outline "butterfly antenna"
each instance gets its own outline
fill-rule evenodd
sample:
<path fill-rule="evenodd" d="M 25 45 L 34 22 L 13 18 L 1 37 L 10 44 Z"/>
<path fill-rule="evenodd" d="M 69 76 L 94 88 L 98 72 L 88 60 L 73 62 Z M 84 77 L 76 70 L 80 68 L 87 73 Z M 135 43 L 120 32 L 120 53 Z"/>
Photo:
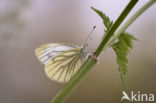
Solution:
<path fill-rule="evenodd" d="M 89 34 L 83 46 L 84 49 L 87 44 L 87 42 L 91 35 L 94 30 L 95 30 L 96 26 L 95 25 Z"/>

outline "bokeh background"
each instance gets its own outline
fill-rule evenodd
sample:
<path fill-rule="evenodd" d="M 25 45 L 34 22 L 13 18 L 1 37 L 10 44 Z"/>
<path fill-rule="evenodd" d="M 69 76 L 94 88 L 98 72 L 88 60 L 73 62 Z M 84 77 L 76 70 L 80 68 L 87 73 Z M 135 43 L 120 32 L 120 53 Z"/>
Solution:
<path fill-rule="evenodd" d="M 50 80 L 45 74 L 42 66 L 35 56 L 34 52 L 35 48 L 42 44 L 53 42 L 64 43 L 69 43 L 78 45 L 82 45 L 94 25 L 97 27 L 93 34 L 93 39 L 89 41 L 90 48 L 96 48 L 101 39 L 101 38 L 104 33 L 104 27 L 101 18 L 89 8 L 92 6 L 101 10 L 107 14 L 114 22 L 129 1 L 130 0 L 0 0 L 0 103 L 49 103 L 51 100 L 64 85 Z M 128 57 L 129 59 L 129 65 L 127 79 L 127 87 L 125 88 L 122 84 L 115 60 L 116 58 L 112 49 L 107 49 L 103 54 L 99 62 L 91 71 L 88 75 L 80 84 L 74 92 L 70 96 L 65 103 L 118 103 L 120 102 L 122 95 L 122 91 L 125 90 L 128 94 L 131 91 L 145 93 L 153 93 L 156 95 L 156 37 L 156 5 L 153 5 L 126 30 L 134 35 L 140 40 L 134 44 L 134 49 L 130 53 Z M 140 0 L 128 17 L 134 13 L 139 8 L 149 0 Z"/>

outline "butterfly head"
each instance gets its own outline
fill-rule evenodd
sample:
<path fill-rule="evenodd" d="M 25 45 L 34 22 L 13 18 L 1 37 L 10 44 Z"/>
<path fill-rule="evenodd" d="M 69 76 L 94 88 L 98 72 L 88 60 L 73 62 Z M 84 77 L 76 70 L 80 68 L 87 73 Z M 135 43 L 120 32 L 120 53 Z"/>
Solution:
<path fill-rule="evenodd" d="M 84 48 L 80 49 L 80 53 L 84 59 L 85 60 L 86 60 L 90 51 L 88 47 L 89 46 L 84 46 L 82 47 Z"/>

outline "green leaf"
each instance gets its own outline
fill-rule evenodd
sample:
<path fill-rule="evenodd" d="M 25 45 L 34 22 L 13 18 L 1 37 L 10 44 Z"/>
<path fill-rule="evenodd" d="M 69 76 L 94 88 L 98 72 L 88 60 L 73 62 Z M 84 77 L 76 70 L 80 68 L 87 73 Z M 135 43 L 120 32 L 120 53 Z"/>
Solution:
<path fill-rule="evenodd" d="M 128 61 L 127 56 L 131 48 L 132 50 L 133 46 L 133 40 L 137 40 L 134 36 L 128 33 L 125 32 L 123 33 L 119 36 L 118 40 L 114 45 L 113 43 L 112 47 L 115 52 L 117 57 L 116 60 L 118 65 L 119 71 L 120 72 L 122 81 L 124 85 L 125 85 L 127 70 L 128 66 L 126 65 L 128 65 Z"/>
<path fill-rule="evenodd" d="M 107 16 L 101 11 L 92 7 L 90 8 L 95 11 L 103 20 L 103 24 L 104 24 L 106 28 L 105 32 L 109 32 L 107 31 L 110 30 L 111 26 L 112 28 L 113 22 L 113 21 L 108 18 L 110 17 Z"/>

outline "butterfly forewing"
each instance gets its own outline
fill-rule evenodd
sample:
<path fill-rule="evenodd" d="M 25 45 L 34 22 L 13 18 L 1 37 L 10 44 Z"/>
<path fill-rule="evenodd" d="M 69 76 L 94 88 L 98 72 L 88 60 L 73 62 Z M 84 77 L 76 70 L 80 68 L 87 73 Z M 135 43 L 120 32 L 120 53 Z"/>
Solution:
<path fill-rule="evenodd" d="M 45 64 L 57 55 L 63 52 L 74 49 L 75 48 L 77 47 L 72 45 L 59 44 L 53 43 L 51 43 L 49 44 L 42 45 L 35 50 L 36 55 L 39 60 L 44 64 Z"/>

